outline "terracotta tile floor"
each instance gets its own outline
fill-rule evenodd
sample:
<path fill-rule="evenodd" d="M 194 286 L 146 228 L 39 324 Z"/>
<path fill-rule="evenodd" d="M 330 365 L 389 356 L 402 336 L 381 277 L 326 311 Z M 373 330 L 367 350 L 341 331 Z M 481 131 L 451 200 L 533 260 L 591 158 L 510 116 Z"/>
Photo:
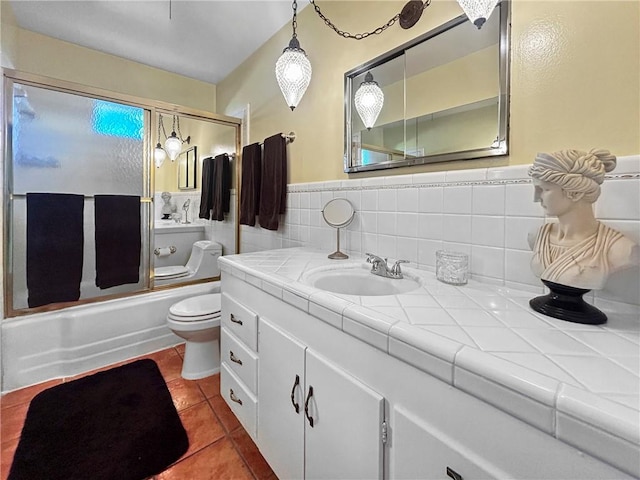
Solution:
<path fill-rule="evenodd" d="M 184 380 L 180 375 L 185 345 L 174 347 L 104 368 L 106 369 L 142 358 L 151 358 L 157 363 L 171 393 L 174 403 L 189 437 L 190 446 L 185 455 L 167 469 L 148 480 L 221 480 L 225 479 L 278 480 L 251 439 L 239 423 L 220 395 L 219 374 L 195 381 Z M 6 480 L 30 401 L 38 393 L 48 388 L 95 372 L 94 371 L 75 377 L 54 380 L 8 393 L 0 399 L 0 438 L 1 442 L 0 461 L 0 480 Z"/>

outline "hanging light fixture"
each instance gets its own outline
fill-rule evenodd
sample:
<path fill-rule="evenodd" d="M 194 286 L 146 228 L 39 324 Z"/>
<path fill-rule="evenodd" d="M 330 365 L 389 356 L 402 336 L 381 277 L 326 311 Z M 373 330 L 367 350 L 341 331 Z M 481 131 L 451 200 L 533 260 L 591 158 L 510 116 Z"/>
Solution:
<path fill-rule="evenodd" d="M 312 73 L 312 68 L 305 51 L 301 48 L 298 40 L 296 31 L 297 23 L 297 1 L 293 0 L 293 13 L 292 24 L 293 34 L 288 46 L 284 49 L 282 54 L 277 61 L 275 70 L 277 82 L 288 105 L 293 111 L 300 101 L 306 90 L 310 82 Z"/>
<path fill-rule="evenodd" d="M 355 94 L 354 101 L 356 109 L 368 131 L 373 127 L 380 113 L 384 103 L 384 94 L 382 90 L 374 79 L 370 71 L 366 73 L 365 79 L 361 84 Z"/>
<path fill-rule="evenodd" d="M 160 135 L 161 129 L 164 130 L 162 119 L 162 115 L 159 115 L 158 128 L 158 135 L 157 137 L 158 141 L 156 146 L 154 150 L 154 158 L 155 165 L 158 169 L 162 166 L 167 155 L 160 142 Z"/>
<path fill-rule="evenodd" d="M 488 19 L 500 0 L 458 0 L 459 4 L 472 23 L 473 23 L 479 30 Z"/>
<path fill-rule="evenodd" d="M 171 161 L 175 161 L 181 152 L 183 143 L 190 144 L 190 135 L 186 139 L 182 139 L 182 135 L 180 131 L 179 121 L 179 117 L 175 115 L 173 117 L 173 123 L 171 135 L 167 137 L 164 145 L 164 149 L 168 156 Z M 176 133 L 176 125 L 177 126 L 178 136 Z"/>

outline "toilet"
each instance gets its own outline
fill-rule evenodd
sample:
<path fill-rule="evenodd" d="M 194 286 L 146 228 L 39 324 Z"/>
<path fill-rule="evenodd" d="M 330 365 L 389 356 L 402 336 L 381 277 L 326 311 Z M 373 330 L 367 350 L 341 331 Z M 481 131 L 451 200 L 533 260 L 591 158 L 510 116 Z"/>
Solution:
<path fill-rule="evenodd" d="M 174 333 L 186 341 L 184 358 L 181 376 L 186 379 L 191 380 L 200 379 L 218 373 L 220 369 L 220 347 L 219 343 L 220 335 L 221 303 L 221 293 L 215 293 L 196 296 L 183 300 L 172 305 L 167 316 L 167 324 Z"/>
<path fill-rule="evenodd" d="M 154 268 L 154 284 L 161 285 L 177 279 L 184 280 L 193 280 L 218 276 L 220 272 L 217 261 L 222 252 L 222 247 L 218 242 L 203 240 L 193 242 L 191 253 L 186 265 L 168 266 L 158 267 Z"/>

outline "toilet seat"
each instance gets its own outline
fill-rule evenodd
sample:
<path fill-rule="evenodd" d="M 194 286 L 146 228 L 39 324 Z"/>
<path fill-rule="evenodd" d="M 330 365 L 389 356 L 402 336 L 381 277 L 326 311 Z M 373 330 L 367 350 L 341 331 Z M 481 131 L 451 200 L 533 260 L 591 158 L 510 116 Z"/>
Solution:
<path fill-rule="evenodd" d="M 218 318 L 221 316 L 221 295 L 218 293 L 214 294 L 207 294 L 189 298 L 176 303 L 170 307 L 168 315 L 169 319 L 182 322 L 193 322 Z"/>
<path fill-rule="evenodd" d="M 189 275 L 189 271 L 186 266 L 167 266 L 163 267 L 159 267 L 154 269 L 154 275 L 155 279 L 159 280 L 168 279 L 173 279 L 183 277 Z"/>

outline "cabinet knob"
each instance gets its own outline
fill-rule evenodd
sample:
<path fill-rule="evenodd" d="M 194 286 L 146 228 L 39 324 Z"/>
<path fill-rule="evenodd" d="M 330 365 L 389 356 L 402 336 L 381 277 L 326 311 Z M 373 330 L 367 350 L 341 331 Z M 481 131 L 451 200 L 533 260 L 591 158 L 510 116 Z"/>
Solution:
<path fill-rule="evenodd" d="M 314 421 L 313 417 L 309 415 L 309 403 L 313 394 L 313 387 L 309 385 L 309 388 L 307 396 L 305 402 L 305 415 L 310 425 L 313 429 L 314 425 Z"/>
<path fill-rule="evenodd" d="M 233 351 L 230 350 L 229 352 L 229 356 L 231 361 L 240 365 L 244 364 L 243 363 L 242 360 L 238 359 L 234 354 Z"/>
<path fill-rule="evenodd" d="M 232 314 L 230 314 L 230 321 L 237 324 L 242 325 L 244 325 L 243 324 L 242 320 L 238 319 Z"/>
<path fill-rule="evenodd" d="M 230 394 L 229 394 L 232 401 L 241 405 L 243 404 L 242 400 L 237 397 L 236 396 L 232 388 L 229 390 Z"/>
<path fill-rule="evenodd" d="M 297 414 L 299 414 L 299 405 L 295 400 L 295 391 L 297 386 L 299 385 L 300 381 L 299 375 L 296 375 L 294 383 L 291 392 L 291 401 Z"/>
<path fill-rule="evenodd" d="M 446 472 L 447 476 L 448 476 L 454 480 L 464 480 L 462 476 L 449 467 L 447 465 L 446 470 Z"/>

